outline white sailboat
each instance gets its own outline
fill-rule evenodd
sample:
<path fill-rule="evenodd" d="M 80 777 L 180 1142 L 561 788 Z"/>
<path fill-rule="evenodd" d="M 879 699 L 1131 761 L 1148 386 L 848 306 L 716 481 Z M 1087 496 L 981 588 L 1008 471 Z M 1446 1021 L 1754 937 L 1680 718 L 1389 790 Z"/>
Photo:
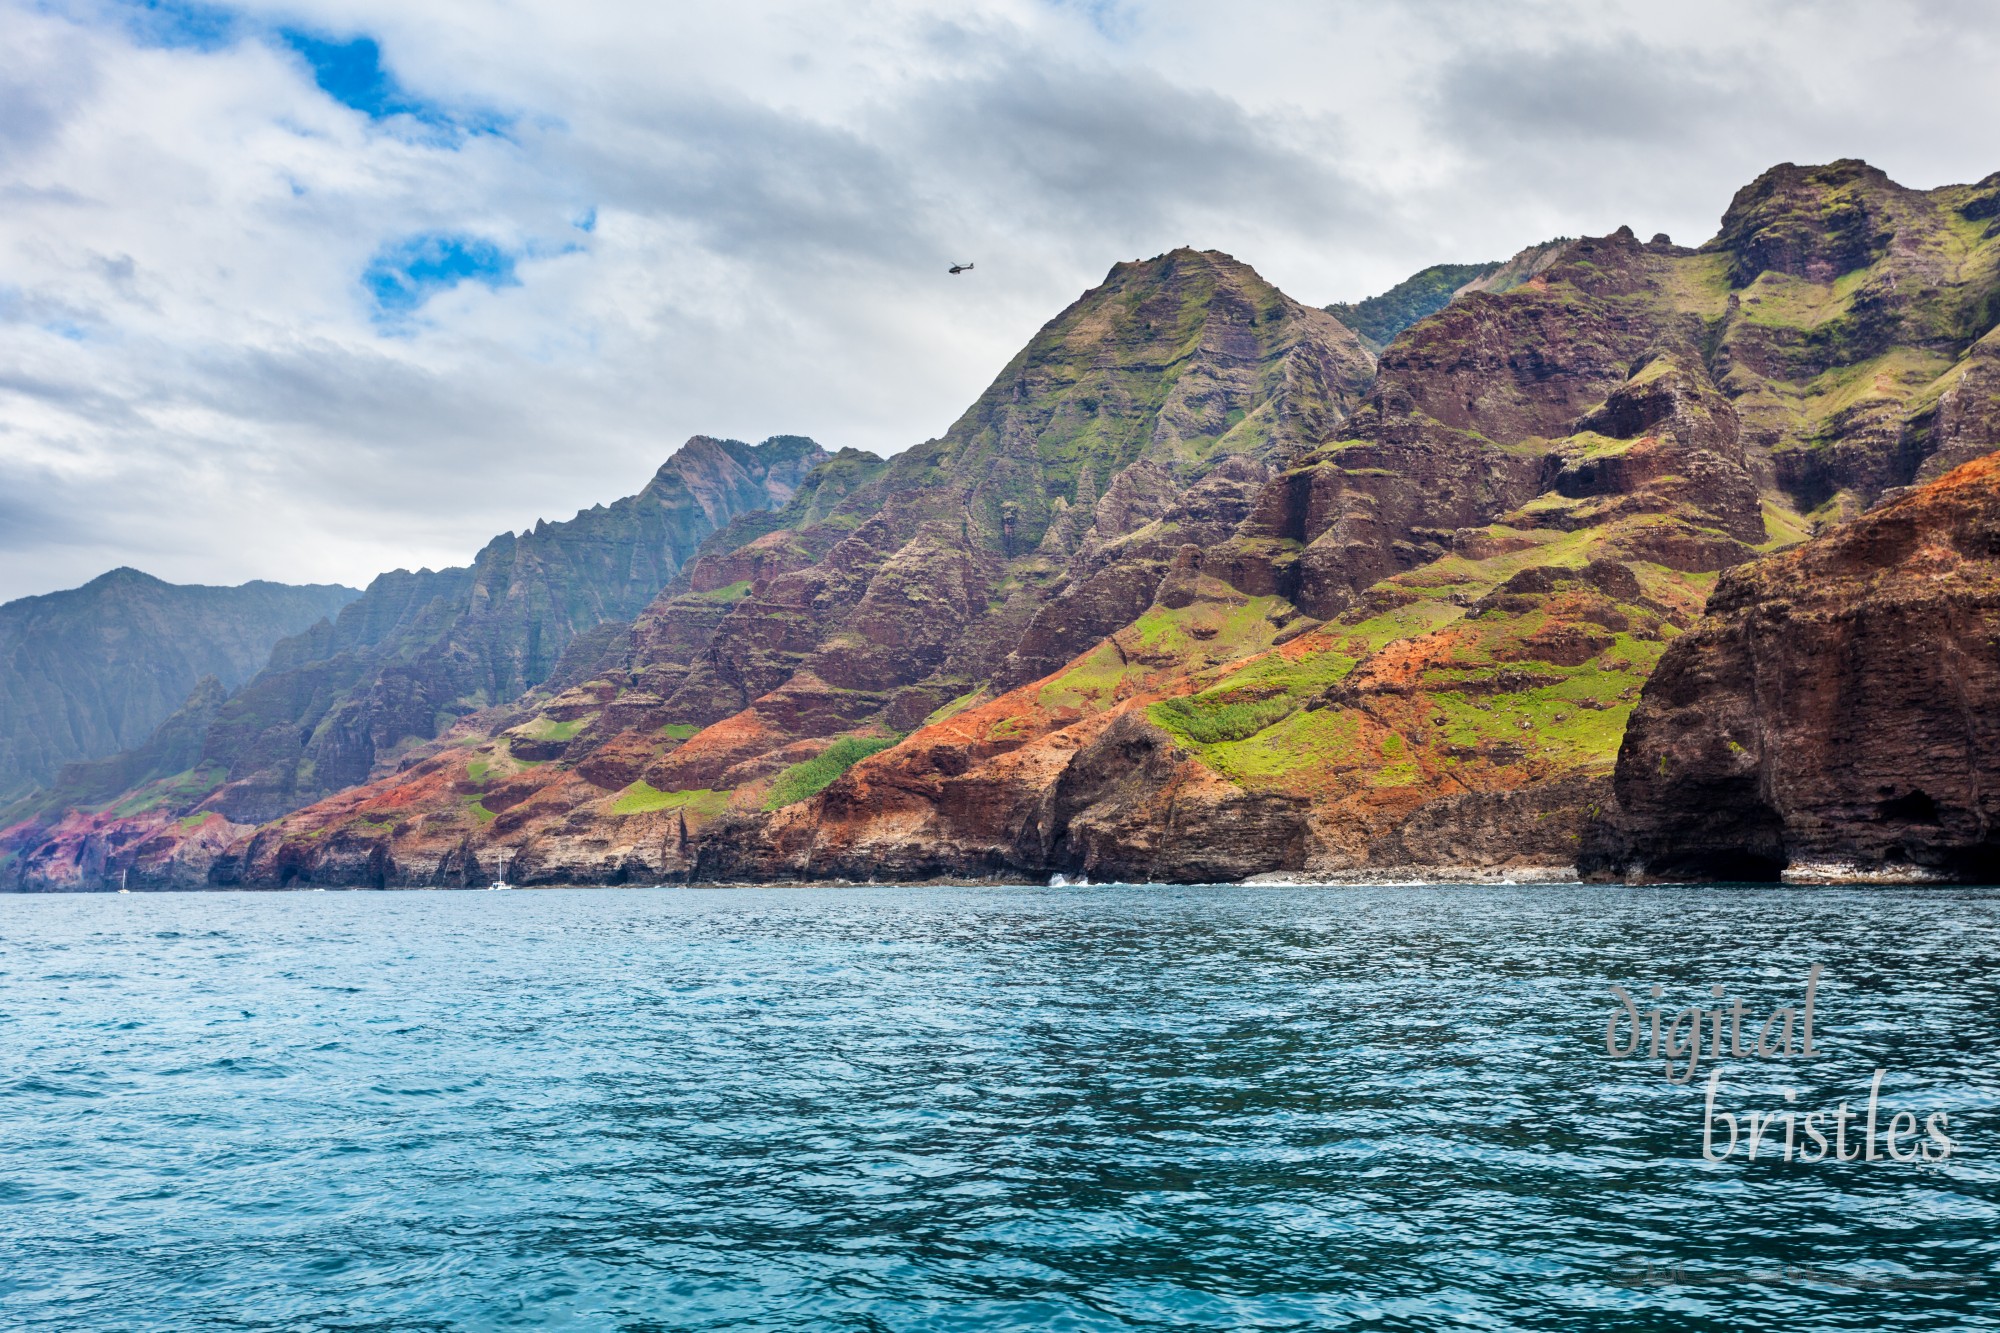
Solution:
<path fill-rule="evenodd" d="M 506 880 L 507 854 L 503 849 L 500 853 L 500 867 L 497 879 L 488 887 L 490 891 L 506 890 L 513 887 Z"/>

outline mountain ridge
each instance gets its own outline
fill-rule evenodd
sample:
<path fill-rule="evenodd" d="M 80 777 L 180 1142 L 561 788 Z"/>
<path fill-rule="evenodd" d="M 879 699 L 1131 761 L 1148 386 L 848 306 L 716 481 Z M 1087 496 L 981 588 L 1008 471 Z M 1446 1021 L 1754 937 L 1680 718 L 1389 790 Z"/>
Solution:
<path fill-rule="evenodd" d="M 142 743 L 206 675 L 237 685 L 255 673 L 277 641 L 337 612 L 360 591 L 338 585 L 289 585 L 259 579 L 230 587 L 174 584 L 123 565 L 72 589 L 24 597 L 0 606 L 0 801 L 50 779 L 64 763 L 96 759 Z"/>
<path fill-rule="evenodd" d="M 16 885 L 55 888 L 118 871 L 146 884 L 459 884 L 483 881 L 503 853 L 521 883 L 1086 875 L 1152 879 L 1556 872 L 1575 865 L 1613 793 L 1627 723 L 1669 647 L 1699 623 L 1721 573 L 1814 538 L 1999 444 L 2000 179 L 1914 192 L 1861 162 L 1772 167 L 1733 199 L 1715 238 L 1698 248 L 1618 231 L 1538 245 L 1469 282 L 1374 355 L 1339 319 L 1291 300 L 1230 256 L 1186 249 L 1119 266 L 1043 328 L 943 436 L 884 460 L 847 452 L 818 460 L 786 501 L 717 526 L 634 617 L 580 634 L 524 694 L 482 696 L 358 780 L 278 818 L 239 822 L 215 791 L 170 794 L 149 832 L 102 811 L 8 835 Z"/>

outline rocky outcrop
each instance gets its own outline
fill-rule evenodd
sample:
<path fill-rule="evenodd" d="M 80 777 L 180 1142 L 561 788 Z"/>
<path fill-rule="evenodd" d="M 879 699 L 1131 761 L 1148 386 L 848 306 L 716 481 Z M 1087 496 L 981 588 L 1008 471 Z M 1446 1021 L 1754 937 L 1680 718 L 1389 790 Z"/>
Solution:
<path fill-rule="evenodd" d="M 1153 602 L 1172 561 L 1186 548 L 1222 552 L 1259 503 L 1273 470 L 1254 458 L 1228 455 L 1191 485 L 1178 489 L 1166 470 L 1141 464 L 1126 470 L 1096 507 L 1096 521 L 1012 649 L 989 677 L 994 686 L 1003 690 L 1049 674 L 1108 635 L 1137 619 Z M 1231 571 L 1243 583 L 1256 583 L 1257 575 L 1246 567 Z"/>
<path fill-rule="evenodd" d="M 1779 165 L 1737 194 L 1716 239 L 1704 247 L 1727 286 L 1727 311 L 1711 339 L 1713 373 L 1743 415 L 1748 442 L 1770 455 L 1770 478 L 1803 510 L 1818 510 L 1823 523 L 1837 521 L 1916 479 L 1941 452 L 1952 465 L 1972 455 L 1963 442 L 1990 434 L 1990 424 L 1939 414 L 1939 397 L 1957 359 L 2000 320 L 2000 283 L 1991 230 L 1967 226 L 1991 191 L 1991 181 L 1920 192 L 1902 187 L 1863 162 L 1845 160 L 1822 166 Z"/>
<path fill-rule="evenodd" d="M 1730 255 L 1729 277 L 1733 285 L 1743 288 L 1768 271 L 1817 282 L 1829 282 L 1881 259 L 1923 202 L 1920 193 L 1896 185 L 1881 170 L 1858 160 L 1844 159 L 1822 167 L 1800 167 L 1789 162 L 1773 168 L 1736 193 L 1723 218 L 1714 246 Z"/>
<path fill-rule="evenodd" d="M 2000 875 L 2000 457 L 1971 462 L 1802 548 L 1724 573 L 1703 621 L 1673 644 L 1648 682 L 1619 752 L 1613 813 L 1594 829 L 1582 863 L 1592 874 L 1770 880 L 1785 872 L 1926 875 L 1991 882 Z"/>

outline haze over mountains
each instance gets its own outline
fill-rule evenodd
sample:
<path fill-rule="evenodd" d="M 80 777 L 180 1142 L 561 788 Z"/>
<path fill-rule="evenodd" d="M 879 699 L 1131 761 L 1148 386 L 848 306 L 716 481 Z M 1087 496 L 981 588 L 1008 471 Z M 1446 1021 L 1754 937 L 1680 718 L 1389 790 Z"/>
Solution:
<path fill-rule="evenodd" d="M 232 690 L 259 670 L 279 639 L 301 632 L 361 594 L 353 589 L 330 585 L 295 587 L 259 581 L 231 588 L 172 585 L 130 568 L 121 567 L 79 588 L 0 604 L 0 802 L 51 780 L 63 763 L 100 757 L 141 744 L 205 676 Z"/>
<path fill-rule="evenodd" d="M 330 623 L 279 644 L 265 669 L 233 694 L 200 690 L 145 748 L 70 770 L 7 816 L 0 875 L 14 887 L 473 883 L 491 874 L 503 848 L 524 882 L 1085 875 L 1161 879 L 1567 868 L 1578 861 L 1644 875 L 1660 862 L 1642 822 L 1701 817 L 1702 783 L 1645 793 L 1620 744 L 1649 679 L 1700 618 L 1720 573 L 1825 532 L 2000 445 L 2000 181 L 1909 191 L 1862 162 L 1776 167 L 1740 191 L 1706 246 L 1616 234 L 1549 243 L 1499 265 L 1443 266 L 1334 314 L 1297 304 L 1229 255 L 1186 249 L 1123 265 L 1044 327 L 946 434 L 888 459 L 784 437 L 758 446 L 694 439 L 640 496 L 489 545 L 470 569 L 384 576 Z M 1882 809 L 1828 802 L 1805 839 L 1784 799 L 1769 797 L 1755 866 L 1777 874 L 1794 837 L 1816 857 L 1939 869 L 1977 863 L 1991 824 L 1982 785 L 1922 785 L 1878 756 Z M 1992 633 L 1980 505 L 1946 523 L 1915 498 L 1865 519 L 1876 530 L 1958 532 L 1957 644 Z M 1821 706 L 1865 719 L 1923 703 L 1823 688 Z M 1719 845 L 1676 865 L 1681 874 L 1749 864 Z M 1931 808 L 1892 840 L 1843 829 Z M 1887 537 L 1890 565 L 1928 547 Z M 1934 747 L 1926 764 L 1992 763 Z"/>

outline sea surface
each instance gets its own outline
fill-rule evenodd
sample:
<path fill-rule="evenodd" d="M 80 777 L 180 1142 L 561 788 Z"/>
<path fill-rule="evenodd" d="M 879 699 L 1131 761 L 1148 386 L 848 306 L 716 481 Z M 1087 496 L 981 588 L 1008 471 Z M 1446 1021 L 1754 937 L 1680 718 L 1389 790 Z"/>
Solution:
<path fill-rule="evenodd" d="M 14 1330 L 311 1330 L 2000 1329 L 2000 890 L 1787 888 L 1119 886 L 0 896 L 0 1328 Z M 1606 1055 L 1614 982 L 1648 1008 L 1743 998 L 1754 1021 L 1802 998 L 1815 962 L 1815 1059 L 1705 1061 L 1687 1084 L 1668 1083 L 1662 1061 Z M 1734 1113 L 1862 1107 L 1881 1068 L 1880 1119 L 1946 1113 L 1944 1161 L 1784 1161 L 1779 1129 L 1716 1164 L 1701 1155 L 1708 1066 L 1720 1065 L 1716 1108 Z"/>

